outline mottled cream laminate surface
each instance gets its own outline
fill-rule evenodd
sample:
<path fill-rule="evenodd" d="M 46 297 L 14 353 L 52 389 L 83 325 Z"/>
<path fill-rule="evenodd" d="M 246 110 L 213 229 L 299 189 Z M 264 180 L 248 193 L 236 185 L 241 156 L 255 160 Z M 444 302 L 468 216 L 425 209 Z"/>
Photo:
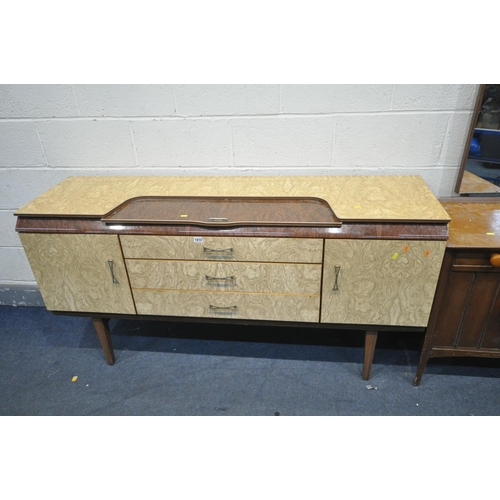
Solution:
<path fill-rule="evenodd" d="M 69 177 L 18 210 L 15 215 L 38 215 L 103 216 L 120 204 L 131 198 L 145 196 L 272 197 L 313 197 L 325 200 L 340 219 L 344 221 L 350 220 L 439 221 L 448 221 L 449 217 L 421 177 L 411 176 L 192 176 L 91 176 Z"/>
<path fill-rule="evenodd" d="M 136 314 L 118 238 L 116 235 L 99 235 L 20 233 L 20 237 L 46 306 L 48 310 L 61 311 Z M 110 265 L 108 261 L 112 261 L 112 273 Z"/>
<path fill-rule="evenodd" d="M 322 300 L 322 313 L 321 322 L 328 323 L 426 327 L 428 322 L 446 245 L 445 241 L 341 240 L 326 240 L 325 245 L 325 255 Z"/>
<path fill-rule="evenodd" d="M 200 292 L 180 291 L 133 290 L 134 297 L 138 314 L 175 316 L 204 317 L 228 319 L 267 320 L 282 321 L 319 322 L 319 309 L 320 299 L 319 295 L 289 295 L 279 294 L 245 293 Z"/>
<path fill-rule="evenodd" d="M 156 236 L 124 235 L 120 237 L 125 258 L 131 259 L 167 259 L 243 261 L 264 262 L 281 262 L 322 263 L 323 239 L 286 238 L 206 237 L 174 236 Z"/>
<path fill-rule="evenodd" d="M 207 262 L 193 261 L 141 260 L 126 260 L 131 288 L 154 289 L 185 290 L 218 291 L 231 293 L 238 292 L 304 294 L 320 294 L 321 272 L 322 264 L 290 264 L 256 263 Z"/>

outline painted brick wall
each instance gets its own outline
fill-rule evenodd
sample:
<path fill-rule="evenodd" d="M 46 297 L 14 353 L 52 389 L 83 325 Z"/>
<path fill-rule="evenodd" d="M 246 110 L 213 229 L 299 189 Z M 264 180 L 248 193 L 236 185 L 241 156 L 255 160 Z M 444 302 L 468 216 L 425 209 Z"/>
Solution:
<path fill-rule="evenodd" d="M 420 174 L 437 196 L 451 196 L 478 86 L 474 85 L 177 85 L 0 85 L 0 286 L 18 285 L 27 286 L 35 283 L 16 232 L 14 210 L 70 175 L 212 175 Z"/>

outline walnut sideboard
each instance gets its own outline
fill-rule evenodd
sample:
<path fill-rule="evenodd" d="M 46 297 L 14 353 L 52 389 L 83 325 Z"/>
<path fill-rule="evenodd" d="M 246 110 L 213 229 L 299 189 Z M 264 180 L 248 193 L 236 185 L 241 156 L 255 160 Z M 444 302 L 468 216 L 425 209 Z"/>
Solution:
<path fill-rule="evenodd" d="M 500 201 L 490 197 L 468 197 L 460 199 L 442 199 L 442 205 L 452 218 L 449 227 L 449 238 L 441 273 L 418 367 L 414 385 L 419 386 L 428 359 L 438 357 L 477 357 L 500 358 Z"/>
<path fill-rule="evenodd" d="M 69 177 L 18 210 L 16 227 L 48 311 L 60 314 L 75 314 L 91 317 L 109 365 L 115 361 L 108 324 L 110 318 L 128 318 L 202 321 L 303 326 L 360 330 L 366 332 L 362 378 L 369 379 L 378 331 L 426 331 L 447 241 L 449 216 L 420 176 L 166 177 Z"/>

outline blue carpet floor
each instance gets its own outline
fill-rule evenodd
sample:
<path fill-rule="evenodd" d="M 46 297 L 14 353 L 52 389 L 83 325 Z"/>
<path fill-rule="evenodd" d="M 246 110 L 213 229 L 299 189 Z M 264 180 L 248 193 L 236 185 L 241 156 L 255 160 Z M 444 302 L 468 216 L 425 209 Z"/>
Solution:
<path fill-rule="evenodd" d="M 207 324 L 112 320 L 110 325 L 116 358 L 115 366 L 107 366 L 90 318 L 58 316 L 39 308 L 0 306 L 0 415 L 27 415 L 147 415 L 212 416 L 218 415 L 275 416 L 493 416 L 500 415 L 500 360 L 466 359 L 433 359 L 429 361 L 420 386 L 412 386 L 424 334 L 380 333 L 370 380 L 362 381 L 363 332 L 300 328 L 235 326 Z"/>

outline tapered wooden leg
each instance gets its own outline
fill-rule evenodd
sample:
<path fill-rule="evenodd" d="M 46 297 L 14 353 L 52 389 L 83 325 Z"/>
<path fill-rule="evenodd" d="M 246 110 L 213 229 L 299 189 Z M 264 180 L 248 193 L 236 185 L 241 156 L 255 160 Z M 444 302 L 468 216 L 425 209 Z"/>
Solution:
<path fill-rule="evenodd" d="M 363 380 L 368 380 L 370 376 L 370 372 L 374 355 L 378 335 L 378 331 L 366 331 L 365 334 L 364 357 L 363 370 L 363 374 L 362 376 Z"/>
<path fill-rule="evenodd" d="M 115 362 L 115 358 L 109 328 L 109 320 L 104 318 L 92 318 L 92 320 L 102 348 L 108 364 L 112 366 Z"/>
<path fill-rule="evenodd" d="M 414 387 L 419 385 L 425 369 L 428 360 L 430 356 L 432 345 L 431 341 L 432 341 L 431 335 L 426 335 L 417 370 L 416 376 L 413 383 Z"/>

